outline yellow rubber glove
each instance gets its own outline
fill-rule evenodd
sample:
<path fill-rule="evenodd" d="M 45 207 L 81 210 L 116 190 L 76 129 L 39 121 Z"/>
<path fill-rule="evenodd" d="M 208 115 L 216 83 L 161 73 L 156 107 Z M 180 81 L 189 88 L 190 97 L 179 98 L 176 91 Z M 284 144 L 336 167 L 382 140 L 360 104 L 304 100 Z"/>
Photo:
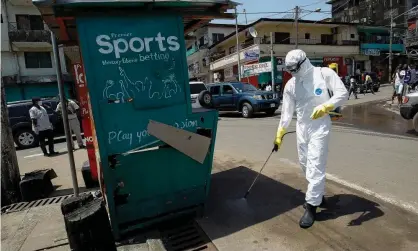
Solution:
<path fill-rule="evenodd" d="M 314 108 L 314 110 L 310 118 L 313 119 L 317 119 L 322 117 L 328 113 L 329 112 L 335 109 L 333 104 L 323 104 L 325 105 L 320 105 Z"/>
<path fill-rule="evenodd" d="M 279 127 L 277 131 L 276 137 L 274 143 L 274 151 L 277 151 L 280 147 L 282 143 L 282 139 L 285 133 L 286 133 L 286 129 L 282 127 Z"/>

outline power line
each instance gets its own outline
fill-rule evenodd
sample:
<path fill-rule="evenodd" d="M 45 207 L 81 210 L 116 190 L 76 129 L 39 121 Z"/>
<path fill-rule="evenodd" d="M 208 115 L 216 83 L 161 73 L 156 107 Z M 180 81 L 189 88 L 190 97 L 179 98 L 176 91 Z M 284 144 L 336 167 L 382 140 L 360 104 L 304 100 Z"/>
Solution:
<path fill-rule="evenodd" d="M 333 11 L 335 11 L 343 7 L 349 3 L 350 1 L 351 0 L 347 0 L 345 3 L 338 7 Z M 287 39 L 284 39 L 281 41 L 279 41 L 279 45 L 281 42 L 283 42 L 289 39 L 290 38 L 285 38 Z M 312 24 L 315 24 L 321 21 L 322 20 L 317 20 L 317 21 Z M 307 30 L 304 28 L 302 28 L 302 31 Z M 293 23 L 294 25 L 294 22 Z"/>
<path fill-rule="evenodd" d="M 313 2 L 313 3 L 302 6 L 299 7 L 306 7 L 310 6 L 323 2 L 328 1 L 326 0 L 321 0 L 319 1 Z"/>
<path fill-rule="evenodd" d="M 410 9 L 399 15 L 395 17 L 392 18 L 395 19 L 403 15 L 405 15 L 405 14 L 418 8 L 418 5 Z M 387 17 L 385 20 L 388 19 Z M 393 11 L 392 8 L 391 11 Z"/>
<path fill-rule="evenodd" d="M 281 14 L 294 14 L 294 8 L 293 8 L 291 9 L 290 9 L 281 13 L 277 13 L 263 17 L 261 18 L 267 18 L 275 16 Z M 249 23 L 251 23 L 260 19 L 259 17 L 258 19 L 254 19 L 249 21 Z"/>
<path fill-rule="evenodd" d="M 245 12 L 239 13 L 239 12 L 236 14 L 272 14 L 276 15 L 277 14 L 282 14 L 293 13 L 295 12 L 288 11 L 285 11 L 281 12 Z"/>

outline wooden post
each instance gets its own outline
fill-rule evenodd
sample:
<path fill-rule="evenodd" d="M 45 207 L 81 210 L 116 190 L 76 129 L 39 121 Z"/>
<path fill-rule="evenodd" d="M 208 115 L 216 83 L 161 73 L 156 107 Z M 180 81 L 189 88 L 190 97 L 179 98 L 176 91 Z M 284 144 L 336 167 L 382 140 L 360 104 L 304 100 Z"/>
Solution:
<path fill-rule="evenodd" d="M 5 98 L 4 85 L 3 81 L 1 81 L 1 206 L 3 206 L 14 203 L 19 202 L 21 198 L 19 183 L 20 183 L 20 175 L 16 153 L 11 130 L 9 123 L 8 111 L 6 102 Z"/>

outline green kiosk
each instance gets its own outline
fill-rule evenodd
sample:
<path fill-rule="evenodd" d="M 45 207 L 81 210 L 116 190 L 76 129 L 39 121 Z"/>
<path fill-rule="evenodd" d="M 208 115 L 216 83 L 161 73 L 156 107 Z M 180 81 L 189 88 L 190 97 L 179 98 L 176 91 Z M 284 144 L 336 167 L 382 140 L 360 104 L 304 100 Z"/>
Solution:
<path fill-rule="evenodd" d="M 156 222 L 183 214 L 201 211 L 205 203 L 209 189 L 218 118 L 217 111 L 209 109 L 192 109 L 189 86 L 185 45 L 185 37 L 191 32 L 215 18 L 235 18 L 226 12 L 237 4 L 226 0 L 181 0 L 171 1 L 153 0 L 136 1 L 76 0 L 34 0 L 34 4 L 38 7 L 45 21 L 57 37 L 60 44 L 69 45 L 79 45 L 85 72 L 96 137 L 101 188 L 104 194 L 113 231 L 116 238 L 129 231 L 147 226 Z"/>

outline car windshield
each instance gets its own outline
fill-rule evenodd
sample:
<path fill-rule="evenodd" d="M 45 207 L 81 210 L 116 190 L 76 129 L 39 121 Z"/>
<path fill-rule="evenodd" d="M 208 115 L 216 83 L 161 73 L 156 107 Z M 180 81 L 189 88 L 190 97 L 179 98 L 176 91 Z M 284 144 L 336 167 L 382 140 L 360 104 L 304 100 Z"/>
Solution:
<path fill-rule="evenodd" d="M 257 91 L 257 90 L 254 86 L 250 84 L 238 83 L 232 83 L 232 85 L 238 92 L 242 92 Z"/>
<path fill-rule="evenodd" d="M 193 94 L 201 94 L 199 93 L 205 90 L 207 90 L 204 84 L 203 83 L 199 84 L 201 83 L 197 83 L 195 84 L 190 84 L 190 93 Z"/>

